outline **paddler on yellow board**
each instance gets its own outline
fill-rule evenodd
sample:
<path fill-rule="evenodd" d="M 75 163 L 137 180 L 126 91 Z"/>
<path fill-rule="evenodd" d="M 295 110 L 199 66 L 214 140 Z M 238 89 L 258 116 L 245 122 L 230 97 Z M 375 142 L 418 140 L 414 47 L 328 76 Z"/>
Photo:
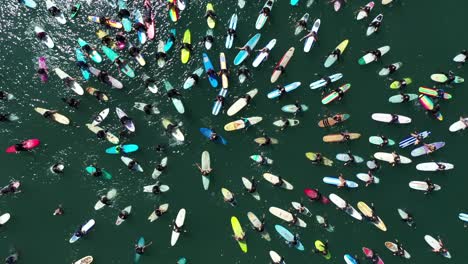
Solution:
<path fill-rule="evenodd" d="M 236 241 L 241 242 L 239 241 L 244 241 L 246 236 L 245 232 L 242 232 L 239 236 L 237 235 L 233 235 L 233 237 Z"/>
<path fill-rule="evenodd" d="M 315 253 L 320 253 L 325 256 L 328 255 L 328 240 L 326 240 L 323 244 L 323 250 L 313 249 Z"/>

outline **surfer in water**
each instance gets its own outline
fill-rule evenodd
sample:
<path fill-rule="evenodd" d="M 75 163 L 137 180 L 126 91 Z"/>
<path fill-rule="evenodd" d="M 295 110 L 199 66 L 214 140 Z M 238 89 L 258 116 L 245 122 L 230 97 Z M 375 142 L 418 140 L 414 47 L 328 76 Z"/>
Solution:
<path fill-rule="evenodd" d="M 99 201 L 105 205 L 109 206 L 110 204 L 111 206 L 112 202 L 108 197 L 104 195 L 103 197 L 102 195 Z"/>
<path fill-rule="evenodd" d="M 59 215 L 63 215 L 64 213 L 64 211 L 62 207 L 62 204 L 59 204 L 57 208 L 55 209 L 53 214 L 54 216 Z"/>
<path fill-rule="evenodd" d="M 415 229 L 416 225 L 414 219 L 414 218 L 411 213 L 406 212 L 407 216 L 403 218 L 402 217 L 402 221 L 407 223 L 410 227 L 414 227 Z"/>
<path fill-rule="evenodd" d="M 316 253 L 320 253 L 325 256 L 328 255 L 328 240 L 326 240 L 323 244 L 323 249 L 321 251 L 317 249 L 314 249 L 315 254 Z"/>
<path fill-rule="evenodd" d="M 135 252 L 140 255 L 144 254 L 146 248 L 150 246 L 152 243 L 153 242 L 149 242 L 148 244 L 141 246 L 140 246 L 137 244 L 135 244 Z"/>
<path fill-rule="evenodd" d="M 436 162 L 437 167 L 437 171 L 442 171 L 446 169 L 446 166 L 444 164 L 440 163 L 438 163 Z"/>
<path fill-rule="evenodd" d="M 163 215 L 165 211 L 161 210 L 160 207 L 161 206 L 155 206 L 155 208 L 154 213 L 157 214 L 155 215 L 159 217 Z"/>
<path fill-rule="evenodd" d="M 426 194 L 430 193 L 435 190 L 435 186 L 430 179 L 431 178 L 428 178 L 423 181 L 427 183 L 427 188 L 424 194 Z"/>
<path fill-rule="evenodd" d="M 280 129 L 283 130 L 290 126 L 290 123 L 288 119 L 284 117 L 282 117 L 281 120 L 283 123 Z"/>
<path fill-rule="evenodd" d="M 118 219 L 119 218 L 123 220 L 125 220 L 129 217 L 129 213 L 125 210 L 121 210 L 118 215 Z"/>
<path fill-rule="evenodd" d="M 343 142 L 348 141 L 351 139 L 350 135 L 346 132 L 340 132 L 340 136 L 341 134 L 343 138 L 341 141 Z"/>
<path fill-rule="evenodd" d="M 294 247 L 298 245 L 299 241 L 299 234 L 295 234 L 293 237 L 293 240 L 291 241 L 287 241 L 287 242 L 290 247 Z"/>
<path fill-rule="evenodd" d="M 315 155 L 315 159 L 311 161 L 314 163 L 318 164 L 322 164 L 323 162 L 323 157 L 321 153 L 316 153 Z"/>
<path fill-rule="evenodd" d="M 127 168 L 131 170 L 138 170 L 138 164 L 136 160 L 137 159 L 133 159 L 128 163 Z"/>
<path fill-rule="evenodd" d="M 387 68 L 389 72 L 388 74 L 394 73 L 397 69 L 397 67 L 393 64 L 391 64 L 386 67 Z"/>
<path fill-rule="evenodd" d="M 233 236 L 236 241 L 244 241 L 246 236 L 245 232 L 243 232 L 239 235 L 235 235 Z"/>
<path fill-rule="evenodd" d="M 433 252 L 437 253 L 446 254 L 448 251 L 449 250 L 445 248 L 443 242 L 439 236 L 436 238 L 438 238 L 438 242 L 440 247 L 439 249 L 432 249 Z"/>
<path fill-rule="evenodd" d="M 424 147 L 426 148 L 427 152 L 427 154 L 429 154 L 435 151 L 436 150 L 436 146 L 432 144 L 425 144 L 424 142 Z"/>
<path fill-rule="evenodd" d="M 410 134 L 411 136 L 412 137 L 416 139 L 414 143 L 414 145 L 417 145 L 422 142 L 423 138 L 423 136 L 419 133 L 416 131 Z"/>
<path fill-rule="evenodd" d="M 371 160 L 367 162 L 369 164 L 366 164 L 370 171 L 375 171 L 379 169 L 380 167 L 380 165 L 378 161 L 373 157 L 371 157 Z"/>
<path fill-rule="evenodd" d="M 301 41 L 309 37 L 312 37 L 316 43 L 318 40 L 317 32 L 313 31 L 310 31 L 309 33 L 300 39 L 300 41 Z"/>
<path fill-rule="evenodd" d="M 466 129 L 468 126 L 468 118 L 466 117 L 460 116 L 460 120 L 463 124 L 465 127 Z"/>
<path fill-rule="evenodd" d="M 251 184 L 251 188 L 249 189 L 246 190 L 250 193 L 253 193 L 257 191 L 257 182 L 254 177 L 253 175 L 250 180 Z"/>
<path fill-rule="evenodd" d="M 371 184 L 375 183 L 375 178 L 372 173 L 370 169 L 367 174 L 368 174 L 369 178 L 365 183 L 366 185 L 364 186 L 368 187 Z"/>
<path fill-rule="evenodd" d="M 283 185 L 284 183 L 284 182 L 282 178 L 278 176 L 277 178 L 277 182 L 276 182 L 272 185 L 279 187 Z"/>
<path fill-rule="evenodd" d="M 390 113 L 391 117 L 390 123 L 399 123 L 399 116 L 395 114 L 391 114 Z"/>
<path fill-rule="evenodd" d="M 393 166 L 395 166 L 401 162 L 401 159 L 399 154 L 394 151 L 391 153 L 393 157 L 393 161 L 389 163 Z"/>
<path fill-rule="evenodd" d="M 152 193 L 155 194 L 160 194 L 161 192 L 159 181 L 157 182 L 156 182 L 154 186 L 152 188 Z"/>
<path fill-rule="evenodd" d="M 408 102 L 410 99 L 409 95 L 404 93 L 400 91 L 401 99 L 402 97 L 402 102 Z"/>
<path fill-rule="evenodd" d="M 211 129 L 212 132 L 210 136 L 209 140 L 214 141 L 218 140 L 219 138 L 218 134 L 216 133 L 214 129 Z"/>
<path fill-rule="evenodd" d="M 378 146 L 383 147 L 387 145 L 388 145 L 389 142 L 387 137 L 383 135 L 380 135 L 381 140 L 382 138 L 382 143 Z"/>
<path fill-rule="evenodd" d="M 346 180 L 344 178 L 342 173 L 340 173 L 338 178 L 339 182 L 339 185 L 338 183 L 337 188 L 342 188 L 348 186 L 345 184 L 347 184 Z"/>
<path fill-rule="evenodd" d="M 400 242 L 396 239 L 395 240 L 395 244 L 397 245 L 397 249 L 394 253 L 393 251 L 393 255 L 403 257 L 405 254 L 405 250 Z"/>
<path fill-rule="evenodd" d="M 202 168 L 197 162 L 196 165 L 200 172 L 203 176 L 207 176 L 212 172 L 212 168 L 209 168 L 205 170 L 203 169 Z"/>
<path fill-rule="evenodd" d="M 265 221 L 266 219 L 265 214 L 263 214 L 261 219 L 260 220 L 260 225 L 257 227 L 253 227 L 255 231 L 256 230 L 258 232 L 262 232 L 264 231 Z"/>
<path fill-rule="evenodd" d="M 271 11 L 270 6 L 274 5 L 273 4 L 273 0 L 272 2 L 271 0 L 267 2 L 265 8 L 264 6 L 260 12 L 260 14 L 264 14 L 267 17 L 269 17 Z"/>
<path fill-rule="evenodd" d="M 355 163 L 355 159 L 354 155 L 352 155 L 351 151 L 347 150 L 349 151 L 346 153 L 348 157 L 348 159 L 344 164 L 344 166 L 346 166 L 352 163 Z"/>
<path fill-rule="evenodd" d="M 264 137 L 264 141 L 263 143 L 259 143 L 260 146 L 266 146 L 272 144 L 272 141 L 270 137 L 268 137 L 266 133 L 262 133 L 263 139 Z"/>
<path fill-rule="evenodd" d="M 300 213 L 305 213 L 306 211 L 306 209 L 302 203 L 299 203 L 299 207 L 294 209 L 298 210 L 296 211 Z"/>
<path fill-rule="evenodd" d="M 296 108 L 295 112 L 294 113 L 295 116 L 297 114 L 303 112 L 304 109 L 303 109 L 301 104 L 300 104 L 298 100 L 296 100 L 294 104 L 294 105 Z"/>
<path fill-rule="evenodd" d="M 51 167 L 51 171 L 58 174 L 63 173 L 64 169 L 64 167 L 63 163 L 59 163 L 61 162 L 55 164 Z"/>

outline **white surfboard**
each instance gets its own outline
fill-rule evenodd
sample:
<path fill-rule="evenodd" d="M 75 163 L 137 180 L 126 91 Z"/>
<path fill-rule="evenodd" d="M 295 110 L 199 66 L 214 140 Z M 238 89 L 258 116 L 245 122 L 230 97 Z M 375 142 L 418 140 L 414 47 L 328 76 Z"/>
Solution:
<path fill-rule="evenodd" d="M 247 190 L 250 190 L 252 187 L 252 182 L 248 179 L 244 177 L 242 177 L 242 181 L 244 186 Z M 258 192 L 256 191 L 252 193 L 250 193 L 256 200 L 260 200 L 260 196 Z"/>
<path fill-rule="evenodd" d="M 181 228 L 183 227 L 186 215 L 186 211 L 183 207 L 182 209 L 180 209 L 176 217 L 174 224 L 178 226 L 177 227 Z M 171 238 L 171 246 L 174 246 L 177 242 L 180 235 L 180 232 L 179 232 L 173 227 Z"/>
<path fill-rule="evenodd" d="M 279 183 L 279 177 L 270 173 L 264 173 L 263 176 L 263 178 L 274 185 L 275 184 Z M 293 185 L 286 181 L 287 180 L 282 179 L 283 183 L 280 187 L 285 189 L 288 190 L 293 190 Z"/>
<path fill-rule="evenodd" d="M 94 126 L 96 126 L 103 122 L 108 115 L 110 111 L 110 109 L 109 108 L 105 108 L 93 119 L 92 124 Z"/>
<path fill-rule="evenodd" d="M 158 207 L 159 210 L 163 213 L 167 212 L 168 208 L 169 208 L 169 204 L 167 203 L 165 204 L 163 204 Z M 158 219 L 159 218 L 158 214 L 157 216 L 154 210 L 153 211 L 148 218 L 149 221 L 152 222 Z"/>
<path fill-rule="evenodd" d="M 202 152 L 201 161 L 201 166 L 202 170 L 211 170 L 210 161 L 210 156 L 208 151 L 204 151 Z M 207 176 L 201 175 L 202 177 L 202 182 L 204 190 L 208 190 L 210 182 L 210 178 Z"/>
<path fill-rule="evenodd" d="M 161 175 L 163 171 L 160 171 L 156 168 L 155 168 L 152 174 L 152 178 L 155 179 L 156 179 Z M 166 168 L 168 159 L 169 158 L 165 157 L 161 160 L 160 165 Z"/>

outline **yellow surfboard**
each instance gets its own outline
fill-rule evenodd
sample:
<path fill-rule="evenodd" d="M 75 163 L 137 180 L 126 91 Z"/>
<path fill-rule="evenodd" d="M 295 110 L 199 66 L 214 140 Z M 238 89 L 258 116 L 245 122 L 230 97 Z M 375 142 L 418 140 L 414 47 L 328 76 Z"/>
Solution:
<path fill-rule="evenodd" d="M 231 218 L 231 223 L 233 231 L 235 236 L 242 236 L 245 234 L 243 230 L 237 217 L 233 216 Z M 241 249 L 244 253 L 247 253 L 247 245 L 244 238 L 244 240 L 240 241 L 238 241 L 238 243 Z"/>
<path fill-rule="evenodd" d="M 320 251 L 321 252 L 323 252 L 325 249 L 325 245 L 322 241 L 318 240 L 317 241 L 316 239 L 315 244 L 316 249 Z M 328 260 L 329 259 L 331 258 L 331 254 L 329 250 L 328 249 L 327 255 L 324 255 L 324 258 Z"/>
<path fill-rule="evenodd" d="M 190 57 L 190 50 L 186 48 L 182 48 L 181 51 L 181 60 L 183 64 L 185 64 L 189 61 Z M 189 29 L 187 29 L 184 33 L 183 41 L 182 42 L 187 44 L 191 44 L 191 34 Z"/>
<path fill-rule="evenodd" d="M 209 17 L 207 17 L 207 23 L 209 28 L 214 28 L 216 24 L 216 22 L 213 18 Z M 206 11 L 209 12 L 207 11 L 212 11 L 214 14 L 214 9 L 212 4 L 210 3 L 208 3 L 206 7 Z"/>
<path fill-rule="evenodd" d="M 346 39 L 340 43 L 336 48 L 336 49 L 340 50 L 340 51 L 342 55 L 347 46 L 349 42 L 349 41 L 350 40 Z"/>
<path fill-rule="evenodd" d="M 373 210 L 365 203 L 361 201 L 357 204 L 358 209 L 366 216 L 369 217 L 371 217 L 373 213 Z M 383 231 L 387 231 L 387 228 L 383 221 L 382 221 L 380 217 L 377 216 L 378 221 L 373 223 L 376 227 Z"/>

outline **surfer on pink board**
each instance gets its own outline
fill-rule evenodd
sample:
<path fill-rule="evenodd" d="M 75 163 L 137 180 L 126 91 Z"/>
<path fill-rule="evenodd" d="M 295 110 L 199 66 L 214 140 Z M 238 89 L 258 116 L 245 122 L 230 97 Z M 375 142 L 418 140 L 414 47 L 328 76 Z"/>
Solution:
<path fill-rule="evenodd" d="M 21 151 L 27 151 L 39 146 L 40 142 L 40 140 L 38 139 L 30 139 L 14 145 L 7 148 L 6 152 L 9 153 L 17 153 Z"/>

